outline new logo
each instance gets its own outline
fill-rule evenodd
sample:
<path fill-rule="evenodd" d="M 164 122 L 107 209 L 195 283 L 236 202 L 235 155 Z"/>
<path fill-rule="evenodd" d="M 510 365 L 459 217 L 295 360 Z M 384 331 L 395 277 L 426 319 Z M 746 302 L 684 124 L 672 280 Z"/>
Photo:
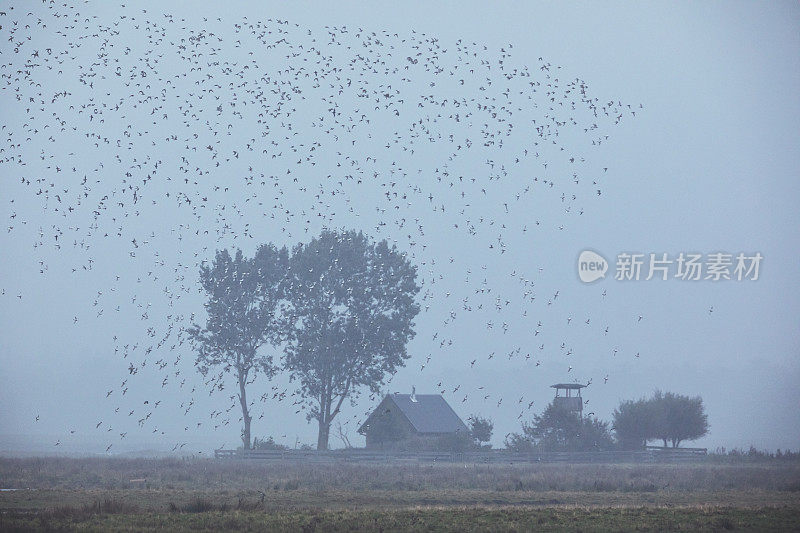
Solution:
<path fill-rule="evenodd" d="M 578 260 L 578 273 L 582 282 L 586 283 L 590 283 L 604 277 L 608 269 L 608 263 L 605 258 L 595 252 L 589 250 L 585 250 L 580 253 Z"/>

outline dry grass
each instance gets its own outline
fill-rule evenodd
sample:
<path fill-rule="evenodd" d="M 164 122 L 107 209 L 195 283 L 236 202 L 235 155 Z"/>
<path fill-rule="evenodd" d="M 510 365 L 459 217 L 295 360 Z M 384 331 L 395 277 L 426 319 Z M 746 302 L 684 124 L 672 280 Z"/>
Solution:
<path fill-rule="evenodd" d="M 201 513 L 119 514 L 94 515 L 84 520 L 55 520 L 46 516 L 0 516 L 0 530 L 8 531 L 23 530 L 146 531 L 294 531 L 302 532 L 331 531 L 536 531 L 712 531 L 735 530 L 760 531 L 788 531 L 797 529 L 800 516 L 797 508 L 769 507 L 755 509 L 727 508 L 661 508 L 615 508 L 595 509 L 573 508 L 471 508 L 382 510 L 305 511 L 273 512 L 210 511 Z"/>
<path fill-rule="evenodd" d="M 56 458 L 33 458 L 19 459 L 1 458 L 0 463 L 0 478 L 5 487 L 45 489 L 192 489 L 196 488 L 277 491 L 312 490 L 385 490 L 408 491 L 433 490 L 552 491 L 617 491 L 652 492 L 664 489 L 679 490 L 722 490 L 755 489 L 781 491 L 800 491 L 800 462 L 764 462 L 669 464 L 573 464 L 487 465 L 460 464 L 438 465 L 426 464 L 396 465 L 268 463 L 256 461 L 88 458 L 82 459 Z"/>
<path fill-rule="evenodd" d="M 87 502 L 76 506 L 62 505 L 46 508 L 43 513 L 48 517 L 55 519 L 66 519 L 81 520 L 94 515 L 115 514 L 133 514 L 138 512 L 139 508 L 135 505 L 119 500 L 106 497 L 92 502 Z"/>
<path fill-rule="evenodd" d="M 573 530 L 785 530 L 800 529 L 800 465 L 796 462 L 709 462 L 698 464 L 573 465 L 555 464 L 521 465 L 432 465 L 274 464 L 232 461 L 156 459 L 47 459 L 0 459 L 0 479 L 4 486 L 36 489 L 0 493 L 0 530 L 173 530 L 177 531 L 262 530 L 299 531 L 417 531 L 440 530 L 480 531 Z"/>

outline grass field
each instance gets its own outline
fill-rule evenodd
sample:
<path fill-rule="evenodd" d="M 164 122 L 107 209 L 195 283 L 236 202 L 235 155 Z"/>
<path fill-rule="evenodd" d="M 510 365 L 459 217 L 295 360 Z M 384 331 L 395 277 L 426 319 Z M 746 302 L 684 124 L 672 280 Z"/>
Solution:
<path fill-rule="evenodd" d="M 0 459 L 0 488 L 24 489 L 0 492 L 0 530 L 158 530 L 404 531 L 455 530 L 462 531 L 594 530 L 683 530 L 720 530 L 787 531 L 800 529 L 800 463 L 778 461 L 686 464 L 477 466 L 473 465 L 308 465 L 209 460 L 32 458 L 28 459 Z"/>

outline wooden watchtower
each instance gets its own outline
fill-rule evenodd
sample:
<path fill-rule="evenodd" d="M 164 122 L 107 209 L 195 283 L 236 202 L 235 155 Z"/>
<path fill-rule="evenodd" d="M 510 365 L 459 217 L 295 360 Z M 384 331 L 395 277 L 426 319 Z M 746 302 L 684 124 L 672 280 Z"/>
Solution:
<path fill-rule="evenodd" d="M 582 417 L 583 405 L 583 400 L 581 396 L 581 389 L 587 386 L 582 384 L 574 383 L 560 383 L 551 385 L 551 388 L 556 388 L 556 394 L 552 405 L 562 407 L 572 412 L 575 412 Z"/>

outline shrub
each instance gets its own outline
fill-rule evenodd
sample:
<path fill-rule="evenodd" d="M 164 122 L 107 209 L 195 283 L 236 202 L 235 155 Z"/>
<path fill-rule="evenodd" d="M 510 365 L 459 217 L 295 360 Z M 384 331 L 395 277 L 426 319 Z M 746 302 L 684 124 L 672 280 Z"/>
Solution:
<path fill-rule="evenodd" d="M 265 439 L 253 438 L 252 449 L 254 450 L 289 450 L 288 446 L 281 444 L 275 442 L 272 436 L 270 436 Z"/>
<path fill-rule="evenodd" d="M 614 443 L 609 431 L 607 422 L 601 421 L 596 418 L 582 417 L 577 413 L 560 406 L 551 403 L 541 415 L 535 415 L 532 423 L 522 423 L 522 434 L 514 434 L 505 440 L 507 448 L 519 452 L 529 452 L 534 450 L 549 451 L 599 451 L 610 450 L 614 448 Z"/>

